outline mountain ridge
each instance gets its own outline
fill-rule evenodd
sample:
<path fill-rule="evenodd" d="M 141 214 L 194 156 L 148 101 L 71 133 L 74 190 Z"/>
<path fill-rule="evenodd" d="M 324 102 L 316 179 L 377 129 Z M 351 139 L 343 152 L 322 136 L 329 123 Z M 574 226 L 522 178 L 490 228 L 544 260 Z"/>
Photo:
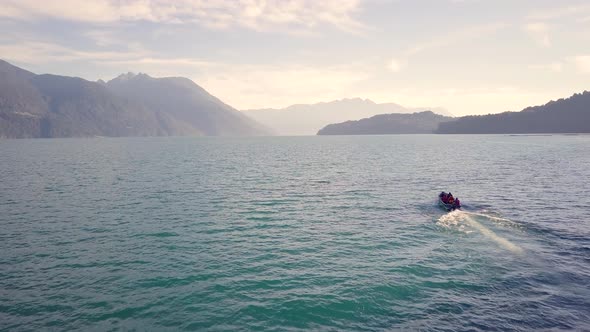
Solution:
<path fill-rule="evenodd" d="M 0 137 L 9 138 L 89 137 L 96 136 L 235 136 L 268 135 L 270 131 L 220 100 L 189 79 L 177 77 L 167 78 L 154 78 L 144 73 L 136 74 L 130 73 L 122 74 L 107 82 L 101 80 L 94 82 L 80 78 L 48 74 L 37 75 L 0 59 Z M 142 93 L 140 85 L 150 83 L 150 90 L 148 94 Z M 182 100 L 182 108 L 175 107 L 175 99 Z"/>
<path fill-rule="evenodd" d="M 388 114 L 380 114 L 367 118 L 328 125 L 318 131 L 317 135 L 376 135 L 399 134 L 424 134 L 433 133 L 441 122 L 452 121 L 452 117 L 445 116 L 437 114 L 431 111 L 424 111 L 422 112 L 416 112 L 409 114 L 396 113 Z"/>
<path fill-rule="evenodd" d="M 267 126 L 274 128 L 279 134 L 288 135 L 315 135 L 318 130 L 330 124 L 370 117 L 374 115 L 386 113 L 410 113 L 429 110 L 435 111 L 439 113 L 450 114 L 445 109 L 441 108 L 411 107 L 407 107 L 394 103 L 385 103 L 379 104 L 369 99 L 355 98 L 346 98 L 337 100 L 312 104 L 295 104 L 279 109 L 270 108 L 243 110 L 243 112 L 257 121 Z"/>
<path fill-rule="evenodd" d="M 523 134 L 546 133 L 585 133 L 590 132 L 590 91 L 584 91 L 580 93 L 575 93 L 569 97 L 550 101 L 543 105 L 529 106 L 518 112 L 506 112 L 495 114 L 466 116 L 458 118 L 454 121 L 442 124 L 434 133 L 445 134 Z"/>

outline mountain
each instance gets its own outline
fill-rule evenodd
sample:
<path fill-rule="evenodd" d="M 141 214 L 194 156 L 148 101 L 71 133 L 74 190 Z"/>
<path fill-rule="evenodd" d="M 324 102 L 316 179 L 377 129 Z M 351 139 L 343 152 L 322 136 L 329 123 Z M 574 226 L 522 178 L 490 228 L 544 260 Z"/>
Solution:
<path fill-rule="evenodd" d="M 382 114 L 356 121 L 349 121 L 335 124 L 331 124 L 321 129 L 316 135 L 369 135 L 392 134 L 418 134 L 433 133 L 441 123 L 450 121 L 454 118 L 433 113 L 432 111 L 425 111 L 408 114 Z"/>
<path fill-rule="evenodd" d="M 505 134 L 512 133 L 516 134 L 535 133 L 590 133 L 590 92 L 585 91 L 580 94 L 575 94 L 568 98 L 550 102 L 541 106 L 529 107 L 519 112 L 509 112 L 480 116 L 465 116 L 451 122 L 441 123 L 436 133 L 447 134 Z"/>
<path fill-rule="evenodd" d="M 116 95 L 130 100 L 143 106 L 157 114 L 162 113 L 171 117 L 176 121 L 188 126 L 207 136 L 247 136 L 265 134 L 269 135 L 270 131 L 230 106 L 213 96 L 189 79 L 179 77 L 153 78 L 145 74 L 137 74 L 127 73 L 105 83 L 107 89 Z"/>
<path fill-rule="evenodd" d="M 37 75 L 0 60 L 0 138 L 29 138 L 115 136 L 157 136 L 180 135 L 243 135 L 266 134 L 261 126 L 207 93 L 190 80 L 174 78 L 166 79 L 153 79 L 146 75 L 141 77 L 152 80 L 175 81 L 183 80 L 181 85 L 162 84 L 160 94 L 152 90 L 153 98 L 145 101 L 138 98 L 138 94 L 127 96 L 117 89 L 117 84 L 112 85 L 102 82 L 92 82 L 79 78 L 45 74 Z M 159 97 L 166 101 L 164 93 L 184 101 L 178 103 L 153 105 L 152 100 Z M 130 79 L 126 86 L 133 91 L 131 82 L 136 81 L 127 75 Z M 176 109 L 180 104 L 184 108 L 180 110 Z"/>
<path fill-rule="evenodd" d="M 0 61 L 0 137 L 11 138 L 24 138 L 90 136 L 98 135 L 109 136 L 136 135 L 158 135 L 158 124 L 151 114 L 144 112 L 138 105 L 130 104 L 113 96 L 104 88 L 95 83 L 76 78 L 52 75 L 37 75 L 14 66 L 4 61 Z M 137 126 L 131 127 L 132 123 Z"/>
<path fill-rule="evenodd" d="M 272 128 L 282 135 L 314 135 L 321 128 L 329 124 L 364 118 L 379 114 L 390 113 L 410 113 L 428 110 L 428 108 L 407 108 L 394 103 L 390 103 L 378 104 L 368 99 L 352 98 L 314 104 L 300 104 L 294 105 L 281 109 L 268 109 L 248 110 L 242 111 L 247 115 L 251 117 L 262 124 Z M 437 113 L 449 115 L 447 111 L 441 108 L 432 109 Z"/>

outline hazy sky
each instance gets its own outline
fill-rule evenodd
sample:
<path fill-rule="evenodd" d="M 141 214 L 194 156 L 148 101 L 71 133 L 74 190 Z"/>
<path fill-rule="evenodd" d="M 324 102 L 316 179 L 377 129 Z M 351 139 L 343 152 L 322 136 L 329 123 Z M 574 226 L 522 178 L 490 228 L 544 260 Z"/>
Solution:
<path fill-rule="evenodd" d="M 123 71 L 145 72 L 153 76 L 185 76 L 236 108 L 284 107 L 296 103 L 311 103 L 351 97 L 369 98 L 377 102 L 394 102 L 409 106 L 443 106 L 456 115 L 491 113 L 521 109 L 528 105 L 540 104 L 590 88 L 590 1 L 520 0 L 317 0 L 218 1 L 192 0 L 43 0 L 0 0 L 0 58 L 38 73 L 54 73 L 81 77 L 92 80 L 113 78 Z"/>

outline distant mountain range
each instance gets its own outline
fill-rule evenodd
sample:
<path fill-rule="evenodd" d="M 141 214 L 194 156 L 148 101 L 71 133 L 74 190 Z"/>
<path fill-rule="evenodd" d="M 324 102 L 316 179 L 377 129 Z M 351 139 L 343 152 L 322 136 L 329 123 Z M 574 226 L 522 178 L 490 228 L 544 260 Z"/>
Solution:
<path fill-rule="evenodd" d="M 13 138 L 118 136 L 223 135 L 241 136 L 248 135 L 268 135 L 270 131 L 253 120 L 208 93 L 188 78 L 153 78 L 145 74 L 124 74 L 106 83 L 102 81 L 92 82 L 80 78 L 52 75 L 37 75 L 0 60 L 0 137 Z"/>
<path fill-rule="evenodd" d="M 411 114 L 382 114 L 356 121 L 349 121 L 341 123 L 328 125 L 320 130 L 317 134 L 320 135 L 368 135 L 391 134 L 421 134 L 432 133 L 438 128 L 439 124 L 454 120 L 450 117 L 437 114 L 430 111 L 424 111 Z"/>
<path fill-rule="evenodd" d="M 451 134 L 519 134 L 542 133 L 590 133 L 590 92 L 585 91 L 580 94 L 575 94 L 568 98 L 550 102 L 541 106 L 529 107 L 519 112 L 508 112 L 479 116 L 467 116 L 456 118 L 438 115 L 431 112 L 423 112 L 411 114 L 383 114 L 356 121 L 350 121 L 328 125 L 319 131 L 317 135 L 360 135 L 383 134 L 413 134 L 428 133 Z"/>
<path fill-rule="evenodd" d="M 508 112 L 479 116 L 465 116 L 450 122 L 441 123 L 439 128 L 434 132 L 444 134 L 503 134 L 550 133 L 590 133 L 590 92 L 585 91 L 580 94 L 575 94 L 568 98 L 550 102 L 541 106 L 529 107 L 519 112 Z"/>
<path fill-rule="evenodd" d="M 590 133 L 590 91 L 517 112 L 453 118 L 443 109 L 408 108 L 393 103 L 379 104 L 367 99 L 346 99 L 309 105 L 300 104 L 281 109 L 267 109 L 238 111 L 210 94 L 191 80 L 178 77 L 154 78 L 144 74 L 123 74 L 112 80 L 93 82 L 79 78 L 45 74 L 38 75 L 0 60 L 0 138 L 81 137 L 104 136 L 241 136 L 273 134 L 290 135 L 334 135 L 436 133 L 446 134 L 563 133 Z"/>
<path fill-rule="evenodd" d="M 449 112 L 442 108 L 409 108 L 393 103 L 378 104 L 368 99 L 352 98 L 314 104 L 297 104 L 281 109 L 265 109 L 245 110 L 244 113 L 258 122 L 266 126 L 274 129 L 279 135 L 315 135 L 318 130 L 329 124 L 364 118 L 379 114 L 390 113 L 411 113 L 429 110 L 439 114 L 450 115 Z"/>

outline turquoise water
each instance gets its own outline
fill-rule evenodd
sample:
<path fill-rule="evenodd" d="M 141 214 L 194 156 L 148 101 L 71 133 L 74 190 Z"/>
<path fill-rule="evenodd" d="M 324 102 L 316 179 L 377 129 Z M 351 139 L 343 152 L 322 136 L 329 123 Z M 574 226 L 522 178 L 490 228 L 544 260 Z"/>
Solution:
<path fill-rule="evenodd" d="M 0 330 L 204 330 L 208 331 L 389 330 L 590 330 L 590 136 L 411 136 L 226 138 L 156 138 L 0 140 Z M 436 207 L 436 195 L 448 189 L 464 203 L 465 211 L 448 213 Z"/>

